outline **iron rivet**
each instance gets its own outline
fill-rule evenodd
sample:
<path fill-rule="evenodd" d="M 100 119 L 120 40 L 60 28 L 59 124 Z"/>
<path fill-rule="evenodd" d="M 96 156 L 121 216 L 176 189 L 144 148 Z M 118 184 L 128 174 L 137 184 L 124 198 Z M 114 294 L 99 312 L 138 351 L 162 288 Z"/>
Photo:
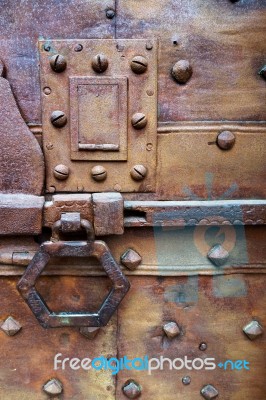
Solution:
<path fill-rule="evenodd" d="M 210 249 L 207 255 L 208 259 L 214 264 L 219 267 L 220 266 L 224 265 L 227 261 L 229 257 L 229 254 L 227 250 L 223 248 L 220 244 L 217 244 Z"/>
<path fill-rule="evenodd" d="M 56 191 L 56 190 L 55 186 L 51 186 L 48 188 L 48 192 L 51 193 L 55 193 Z"/>
<path fill-rule="evenodd" d="M 148 66 L 148 62 L 146 58 L 142 56 L 135 56 L 131 61 L 131 68 L 133 72 L 137 74 L 141 74 L 145 72 L 146 71 Z"/>
<path fill-rule="evenodd" d="M 260 74 L 266 81 L 266 65 L 264 67 L 263 66 L 259 72 L 259 76 Z"/>
<path fill-rule="evenodd" d="M 189 385 L 191 382 L 191 378 L 188 376 L 186 376 L 182 378 L 182 383 L 185 385 Z"/>
<path fill-rule="evenodd" d="M 203 351 L 207 350 L 207 344 L 205 342 L 201 342 L 203 343 L 200 343 L 199 348 L 199 350 Z"/>
<path fill-rule="evenodd" d="M 46 144 L 46 148 L 49 150 L 52 150 L 54 146 L 53 144 L 49 142 L 49 143 Z"/>
<path fill-rule="evenodd" d="M 43 47 L 46 52 L 49 52 L 51 49 L 52 48 L 48 45 L 46 43 Z"/>
<path fill-rule="evenodd" d="M 217 137 L 217 144 L 220 149 L 224 150 L 228 150 L 232 148 L 234 146 L 236 138 L 234 133 L 233 133 L 229 131 L 224 131 L 220 133 L 219 133 Z"/>
<path fill-rule="evenodd" d="M 147 143 L 146 147 L 147 151 L 151 151 L 153 148 L 153 144 L 151 143 Z"/>
<path fill-rule="evenodd" d="M 79 331 L 82 335 L 91 340 L 95 338 L 98 333 L 100 329 L 99 327 L 81 327 Z"/>
<path fill-rule="evenodd" d="M 132 179 L 137 180 L 137 181 L 142 180 L 146 177 L 147 173 L 147 168 L 145 166 L 141 165 L 135 165 L 131 170 L 130 172 Z"/>
<path fill-rule="evenodd" d="M 149 40 L 146 44 L 146 49 L 149 51 L 153 49 L 153 43 L 150 41 Z"/>
<path fill-rule="evenodd" d="M 149 88 L 146 92 L 147 95 L 149 96 L 153 96 L 154 95 L 154 91 L 153 90 L 149 90 Z"/>
<path fill-rule="evenodd" d="M 63 386 L 61 382 L 57 379 L 53 378 L 54 379 L 49 380 L 43 387 L 44 392 L 52 396 L 55 396 L 61 394 L 63 390 Z"/>
<path fill-rule="evenodd" d="M 129 269 L 131 270 L 135 270 L 140 264 L 142 262 L 142 258 L 135 250 L 131 249 L 128 249 L 122 254 L 121 259 L 121 263 Z"/>
<path fill-rule="evenodd" d="M 247 335 L 250 340 L 254 340 L 255 339 L 263 334 L 263 329 L 259 322 L 255 320 L 253 320 L 243 328 L 243 332 Z"/>
<path fill-rule="evenodd" d="M 106 17 L 109 19 L 113 19 L 115 16 L 115 11 L 113 9 L 110 9 L 106 10 Z"/>
<path fill-rule="evenodd" d="M 173 77 L 178 83 L 183 84 L 187 83 L 188 81 L 191 77 L 193 73 L 193 71 L 189 61 L 185 60 L 179 60 L 172 68 L 172 69 L 171 73 Z"/>
<path fill-rule="evenodd" d="M 50 120 L 54 127 L 60 128 L 66 125 L 67 121 L 67 118 L 64 112 L 59 110 L 54 110 L 51 115 Z"/>
<path fill-rule="evenodd" d="M 92 67 L 95 72 L 100 73 L 105 72 L 108 67 L 108 62 L 107 57 L 103 54 L 97 54 L 97 55 L 93 57 L 92 62 Z"/>
<path fill-rule="evenodd" d="M 215 387 L 211 385 L 205 385 L 201 390 L 201 395 L 207 400 L 211 400 L 217 397 L 219 393 Z"/>
<path fill-rule="evenodd" d="M 3 323 L 0 328 L 4 332 L 9 336 L 13 336 L 19 332 L 20 331 L 22 327 L 19 323 L 19 322 L 14 319 L 13 317 L 9 316 Z"/>
<path fill-rule="evenodd" d="M 56 179 L 60 180 L 64 180 L 68 178 L 69 174 L 69 169 L 66 165 L 60 164 L 54 168 L 54 175 Z"/>
<path fill-rule="evenodd" d="M 91 170 L 91 175 L 94 180 L 98 181 L 102 181 L 106 179 L 107 177 L 107 173 L 106 169 L 102 166 L 100 165 L 96 165 L 98 166 L 94 166 Z"/>
<path fill-rule="evenodd" d="M 43 91 L 45 95 L 50 95 L 51 93 L 51 88 L 49 87 L 44 87 Z"/>
<path fill-rule="evenodd" d="M 81 44 L 76 44 L 74 48 L 74 51 L 77 52 L 81 52 L 83 49 L 83 45 Z"/>
<path fill-rule="evenodd" d="M 67 63 L 67 62 L 64 56 L 63 56 L 59 54 L 55 54 L 57 55 L 52 56 L 50 60 L 50 65 L 53 70 L 54 71 L 58 73 L 62 72 L 66 69 Z"/>
<path fill-rule="evenodd" d="M 173 339 L 175 337 L 179 336 L 181 332 L 179 327 L 176 322 L 168 322 L 170 323 L 166 323 L 163 327 L 163 329 L 168 338 Z"/>
<path fill-rule="evenodd" d="M 147 124 L 147 118 L 145 114 L 141 113 L 135 113 L 132 117 L 131 122 L 132 126 L 136 129 L 143 129 Z"/>
<path fill-rule="evenodd" d="M 134 399 L 138 398 L 141 394 L 142 390 L 141 386 L 135 381 L 133 379 L 129 379 L 131 380 L 126 381 L 122 388 L 122 390 L 125 396 L 130 399 Z"/>

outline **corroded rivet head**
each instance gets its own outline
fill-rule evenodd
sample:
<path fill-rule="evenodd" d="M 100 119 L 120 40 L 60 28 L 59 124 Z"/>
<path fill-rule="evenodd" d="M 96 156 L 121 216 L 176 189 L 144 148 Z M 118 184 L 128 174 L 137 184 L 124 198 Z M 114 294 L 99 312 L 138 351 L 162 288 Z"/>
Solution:
<path fill-rule="evenodd" d="M 201 342 L 203 343 L 200 343 L 199 348 L 199 350 L 203 351 L 207 350 L 207 344 L 205 342 Z"/>
<path fill-rule="evenodd" d="M 69 169 L 66 165 L 60 164 L 54 168 L 54 176 L 56 179 L 63 180 L 67 179 L 69 175 Z"/>
<path fill-rule="evenodd" d="M 263 329 L 259 322 L 255 320 L 253 320 L 243 328 L 243 332 L 247 335 L 250 340 L 254 340 L 255 339 L 263 334 Z"/>
<path fill-rule="evenodd" d="M 234 133 L 233 133 L 229 131 L 224 131 L 220 133 L 219 133 L 217 137 L 217 144 L 220 149 L 224 150 L 228 150 L 232 148 L 234 146 L 236 138 Z"/>
<path fill-rule="evenodd" d="M 147 173 L 147 168 L 145 166 L 141 165 L 135 165 L 131 170 L 130 172 L 131 176 L 134 180 L 142 180 L 146 177 Z"/>
<path fill-rule="evenodd" d="M 264 67 L 263 66 L 259 72 L 259 76 L 260 74 L 266 81 L 266 65 Z"/>
<path fill-rule="evenodd" d="M 105 71 L 108 67 L 108 62 L 107 57 L 103 54 L 97 54 L 97 55 L 93 57 L 92 62 L 92 67 L 95 72 L 101 73 Z"/>
<path fill-rule="evenodd" d="M 13 336 L 19 332 L 20 331 L 22 327 L 19 323 L 19 322 L 14 319 L 13 317 L 9 316 L 3 323 L 0 328 L 4 332 L 9 336 Z"/>
<path fill-rule="evenodd" d="M 52 112 L 50 119 L 51 122 L 55 127 L 60 128 L 66 125 L 67 121 L 67 118 L 64 112 L 59 110 L 56 110 Z"/>
<path fill-rule="evenodd" d="M 188 376 L 186 376 L 182 378 L 182 383 L 185 385 L 189 385 L 191 382 L 191 378 Z"/>
<path fill-rule="evenodd" d="M 115 13 L 114 9 L 108 9 L 106 12 L 106 17 L 109 19 L 113 19 L 115 17 Z"/>
<path fill-rule="evenodd" d="M 148 62 L 146 58 L 142 56 L 135 56 L 131 61 L 131 68 L 133 72 L 137 74 L 141 74 L 145 72 L 146 71 L 148 66 Z"/>
<path fill-rule="evenodd" d="M 97 165 L 98 166 L 94 166 L 91 170 L 91 174 L 92 178 L 96 181 L 101 181 L 105 180 L 107 176 L 107 172 L 105 168 L 103 166 Z"/>
<path fill-rule="evenodd" d="M 193 71 L 189 61 L 185 60 L 180 60 L 172 67 L 172 71 L 171 72 L 174 79 L 179 83 L 183 84 L 187 83 L 190 78 L 191 78 Z"/>
<path fill-rule="evenodd" d="M 217 397 L 219 393 L 215 387 L 211 385 L 205 385 L 201 390 L 201 395 L 207 400 L 211 400 Z"/>
<path fill-rule="evenodd" d="M 223 248 L 220 244 L 217 244 L 210 249 L 207 255 L 207 256 L 211 262 L 217 266 L 221 266 L 225 264 L 227 261 L 229 257 L 229 254 L 227 250 Z"/>
<path fill-rule="evenodd" d="M 79 330 L 82 335 L 91 340 L 95 338 L 98 333 L 100 329 L 99 327 L 81 327 L 80 330 Z"/>
<path fill-rule="evenodd" d="M 53 378 L 54 379 L 49 380 L 43 387 L 44 392 L 52 396 L 55 396 L 61 394 L 63 390 L 63 386 L 61 382 L 57 379 Z"/>
<path fill-rule="evenodd" d="M 142 260 L 142 258 L 137 252 L 132 249 L 128 249 L 121 257 L 121 263 L 129 269 L 131 270 L 135 270 L 140 264 Z"/>
<path fill-rule="evenodd" d="M 149 51 L 153 49 L 153 42 L 151 41 L 147 41 L 146 45 L 146 49 Z"/>
<path fill-rule="evenodd" d="M 54 71 L 58 73 L 62 72 L 66 69 L 67 63 L 67 62 L 64 56 L 63 56 L 59 54 L 55 54 L 57 55 L 52 56 L 50 60 L 50 65 L 53 70 Z"/>
<path fill-rule="evenodd" d="M 132 117 L 131 122 L 132 126 L 136 129 L 143 129 L 147 124 L 147 118 L 145 114 L 141 113 L 135 113 Z"/>
<path fill-rule="evenodd" d="M 181 332 L 179 327 L 176 322 L 168 322 L 170 323 L 166 323 L 163 327 L 163 329 L 168 338 L 172 339 L 173 338 L 179 335 L 180 335 Z"/>
<path fill-rule="evenodd" d="M 142 389 L 140 385 L 135 381 L 131 379 L 127 381 L 126 381 L 122 388 L 122 390 L 125 396 L 130 399 L 134 399 L 138 398 L 141 394 Z"/>

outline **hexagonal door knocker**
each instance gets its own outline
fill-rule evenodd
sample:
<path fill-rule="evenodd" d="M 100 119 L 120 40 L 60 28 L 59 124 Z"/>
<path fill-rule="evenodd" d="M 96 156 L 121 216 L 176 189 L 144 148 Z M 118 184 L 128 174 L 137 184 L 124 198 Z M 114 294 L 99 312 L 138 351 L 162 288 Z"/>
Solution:
<path fill-rule="evenodd" d="M 80 226 L 87 230 L 88 241 L 63 241 L 59 240 L 58 232 L 61 227 L 61 220 L 55 224 L 51 241 L 44 242 L 30 263 L 20 280 L 17 286 L 20 293 L 25 300 L 39 322 L 45 328 L 64 327 L 68 326 L 79 327 L 98 327 L 105 326 L 112 316 L 129 289 L 130 285 L 127 279 L 121 271 L 105 242 L 94 240 L 94 233 L 91 224 L 85 220 L 80 220 Z M 105 299 L 97 312 L 62 312 L 56 313 L 49 309 L 47 305 L 38 292 L 35 286 L 37 280 L 47 265 L 51 257 L 95 257 L 100 263 L 113 284 L 112 288 Z"/>

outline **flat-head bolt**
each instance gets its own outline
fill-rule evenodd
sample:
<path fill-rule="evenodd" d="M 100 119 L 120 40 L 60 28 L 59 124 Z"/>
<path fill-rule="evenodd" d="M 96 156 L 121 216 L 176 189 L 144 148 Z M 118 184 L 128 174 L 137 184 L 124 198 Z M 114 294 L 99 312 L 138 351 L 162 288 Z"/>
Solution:
<path fill-rule="evenodd" d="M 100 165 L 96 165 L 98 166 L 94 166 L 91 170 L 91 174 L 92 178 L 96 181 L 102 181 L 106 179 L 107 177 L 107 173 L 106 169 L 102 166 Z"/>
<path fill-rule="evenodd" d="M 266 65 L 264 66 L 260 69 L 259 74 L 260 75 L 266 80 Z"/>
<path fill-rule="evenodd" d="M 51 115 L 50 120 L 54 127 L 60 128 L 66 125 L 67 121 L 67 118 L 64 112 L 59 110 L 54 110 Z"/>
<path fill-rule="evenodd" d="M 188 60 L 179 60 L 177 63 L 176 62 L 172 68 L 172 69 L 171 73 L 173 77 L 178 83 L 183 84 L 187 83 L 188 81 L 191 77 L 193 73 L 193 70 Z"/>
<path fill-rule="evenodd" d="M 131 68 L 133 72 L 137 74 L 141 74 L 145 72 L 146 71 L 148 66 L 148 62 L 146 58 L 142 56 L 135 56 L 131 61 Z"/>
<path fill-rule="evenodd" d="M 142 180 L 146 177 L 147 173 L 147 168 L 145 166 L 141 165 L 135 165 L 131 170 L 130 172 L 132 179 L 137 180 L 137 181 Z"/>
<path fill-rule="evenodd" d="M 133 379 L 129 379 L 131 380 L 126 381 L 122 388 L 122 390 L 125 396 L 130 399 L 134 399 L 138 398 L 141 394 L 142 390 L 141 386 L 135 381 Z"/>
<path fill-rule="evenodd" d="M 54 71 L 58 73 L 62 72 L 66 69 L 67 63 L 66 58 L 58 53 L 50 58 L 50 65 L 53 70 Z"/>
<path fill-rule="evenodd" d="M 145 114 L 141 113 L 135 113 L 132 117 L 131 122 L 132 126 L 136 129 L 143 129 L 147 124 L 147 118 Z"/>
<path fill-rule="evenodd" d="M 234 145 L 236 140 L 235 134 L 229 131 L 224 131 L 220 133 L 219 133 L 217 137 L 217 144 L 219 148 L 223 150 L 227 150 L 231 149 Z"/>
<path fill-rule="evenodd" d="M 56 179 L 60 180 L 64 180 L 68 178 L 69 174 L 69 169 L 66 165 L 60 164 L 54 168 L 54 175 Z"/>
<path fill-rule="evenodd" d="M 108 61 L 107 57 L 103 54 L 97 54 L 97 55 L 93 57 L 92 62 L 92 67 L 95 72 L 100 73 L 105 72 L 108 67 Z"/>

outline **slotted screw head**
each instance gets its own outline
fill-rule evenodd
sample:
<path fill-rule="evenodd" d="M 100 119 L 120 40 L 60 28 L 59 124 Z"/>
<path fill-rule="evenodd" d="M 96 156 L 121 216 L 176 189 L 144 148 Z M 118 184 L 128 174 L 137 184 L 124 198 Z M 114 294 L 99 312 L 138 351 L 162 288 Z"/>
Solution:
<path fill-rule="evenodd" d="M 64 112 L 59 110 L 54 110 L 51 115 L 50 120 L 54 127 L 60 128 L 66 125 L 67 121 L 67 118 Z"/>
<path fill-rule="evenodd" d="M 13 336 L 19 332 L 20 331 L 22 327 L 19 323 L 19 322 L 14 319 L 13 317 L 9 316 L 3 323 L 0 328 L 4 332 L 9 336 Z"/>
<path fill-rule="evenodd" d="M 54 379 L 49 380 L 43 387 L 44 392 L 50 395 L 51 396 L 55 396 L 61 394 L 63 390 L 63 386 L 61 382 L 57 379 L 53 378 Z"/>
<path fill-rule="evenodd" d="M 50 58 L 50 65 L 53 71 L 57 72 L 58 73 L 62 72 L 66 69 L 67 63 L 66 58 L 58 53 Z"/>
<path fill-rule="evenodd" d="M 63 180 L 67 179 L 69 175 L 69 169 L 66 165 L 60 164 L 54 168 L 54 175 L 56 179 Z"/>
<path fill-rule="evenodd" d="M 143 129 L 147 124 L 147 118 L 145 114 L 141 113 L 135 113 L 132 117 L 131 121 L 132 125 L 135 129 Z"/>
<path fill-rule="evenodd" d="M 176 322 L 168 322 L 170 323 L 166 323 L 163 327 L 163 329 L 168 338 L 172 339 L 173 338 L 179 336 L 181 332 L 179 327 Z"/>
<path fill-rule="evenodd" d="M 80 330 L 79 330 L 82 335 L 91 340 L 95 338 L 97 335 L 100 329 L 99 327 L 81 327 Z"/>
<path fill-rule="evenodd" d="M 146 177 L 147 173 L 147 168 L 145 166 L 141 165 L 136 165 L 131 169 L 130 173 L 132 178 L 137 181 L 142 180 Z"/>
<path fill-rule="evenodd" d="M 180 60 L 176 63 L 175 63 L 173 67 L 171 72 L 174 79 L 179 83 L 184 84 L 188 82 L 188 81 L 191 77 L 193 73 L 193 70 L 188 60 Z"/>
<path fill-rule="evenodd" d="M 225 264 L 227 261 L 229 257 L 229 254 L 227 250 L 223 248 L 220 244 L 216 244 L 218 245 L 213 246 L 208 253 L 207 256 L 211 262 L 217 266 L 221 266 Z"/>
<path fill-rule="evenodd" d="M 130 399 L 134 399 L 138 398 L 141 394 L 142 389 L 140 385 L 135 381 L 131 379 L 127 381 L 126 381 L 122 388 L 122 390 L 125 396 Z"/>
<path fill-rule="evenodd" d="M 263 66 L 259 72 L 259 76 L 260 74 L 266 81 L 266 65 L 264 67 Z"/>
<path fill-rule="evenodd" d="M 131 249 L 127 249 L 125 253 L 122 254 L 121 259 L 121 263 L 129 269 L 131 270 L 135 270 L 140 264 L 142 260 L 142 258 L 135 250 Z"/>
<path fill-rule="evenodd" d="M 224 131 L 220 133 L 219 133 L 217 137 L 217 144 L 220 149 L 224 150 L 228 150 L 232 148 L 234 146 L 236 138 L 234 133 L 233 133 L 229 131 Z"/>
<path fill-rule="evenodd" d="M 102 166 L 98 165 L 99 166 L 94 166 L 91 170 L 91 175 L 94 180 L 98 181 L 102 181 L 106 179 L 107 177 L 107 173 L 106 169 Z"/>
<path fill-rule="evenodd" d="M 146 58 L 142 56 L 135 56 L 131 61 L 131 68 L 133 72 L 137 74 L 141 74 L 145 72 L 146 71 L 148 66 L 148 62 Z"/>
<path fill-rule="evenodd" d="M 211 385 L 205 385 L 201 390 L 201 395 L 207 400 L 211 400 L 217 397 L 219 393 L 215 387 Z"/>
<path fill-rule="evenodd" d="M 108 61 L 107 57 L 103 54 L 97 54 L 97 55 L 93 57 L 92 62 L 92 67 L 95 72 L 101 73 L 105 71 L 108 67 Z"/>
<path fill-rule="evenodd" d="M 243 328 L 244 333 L 247 335 L 250 340 L 255 340 L 255 339 L 263 334 L 263 329 L 259 322 L 255 320 L 253 320 Z"/>

